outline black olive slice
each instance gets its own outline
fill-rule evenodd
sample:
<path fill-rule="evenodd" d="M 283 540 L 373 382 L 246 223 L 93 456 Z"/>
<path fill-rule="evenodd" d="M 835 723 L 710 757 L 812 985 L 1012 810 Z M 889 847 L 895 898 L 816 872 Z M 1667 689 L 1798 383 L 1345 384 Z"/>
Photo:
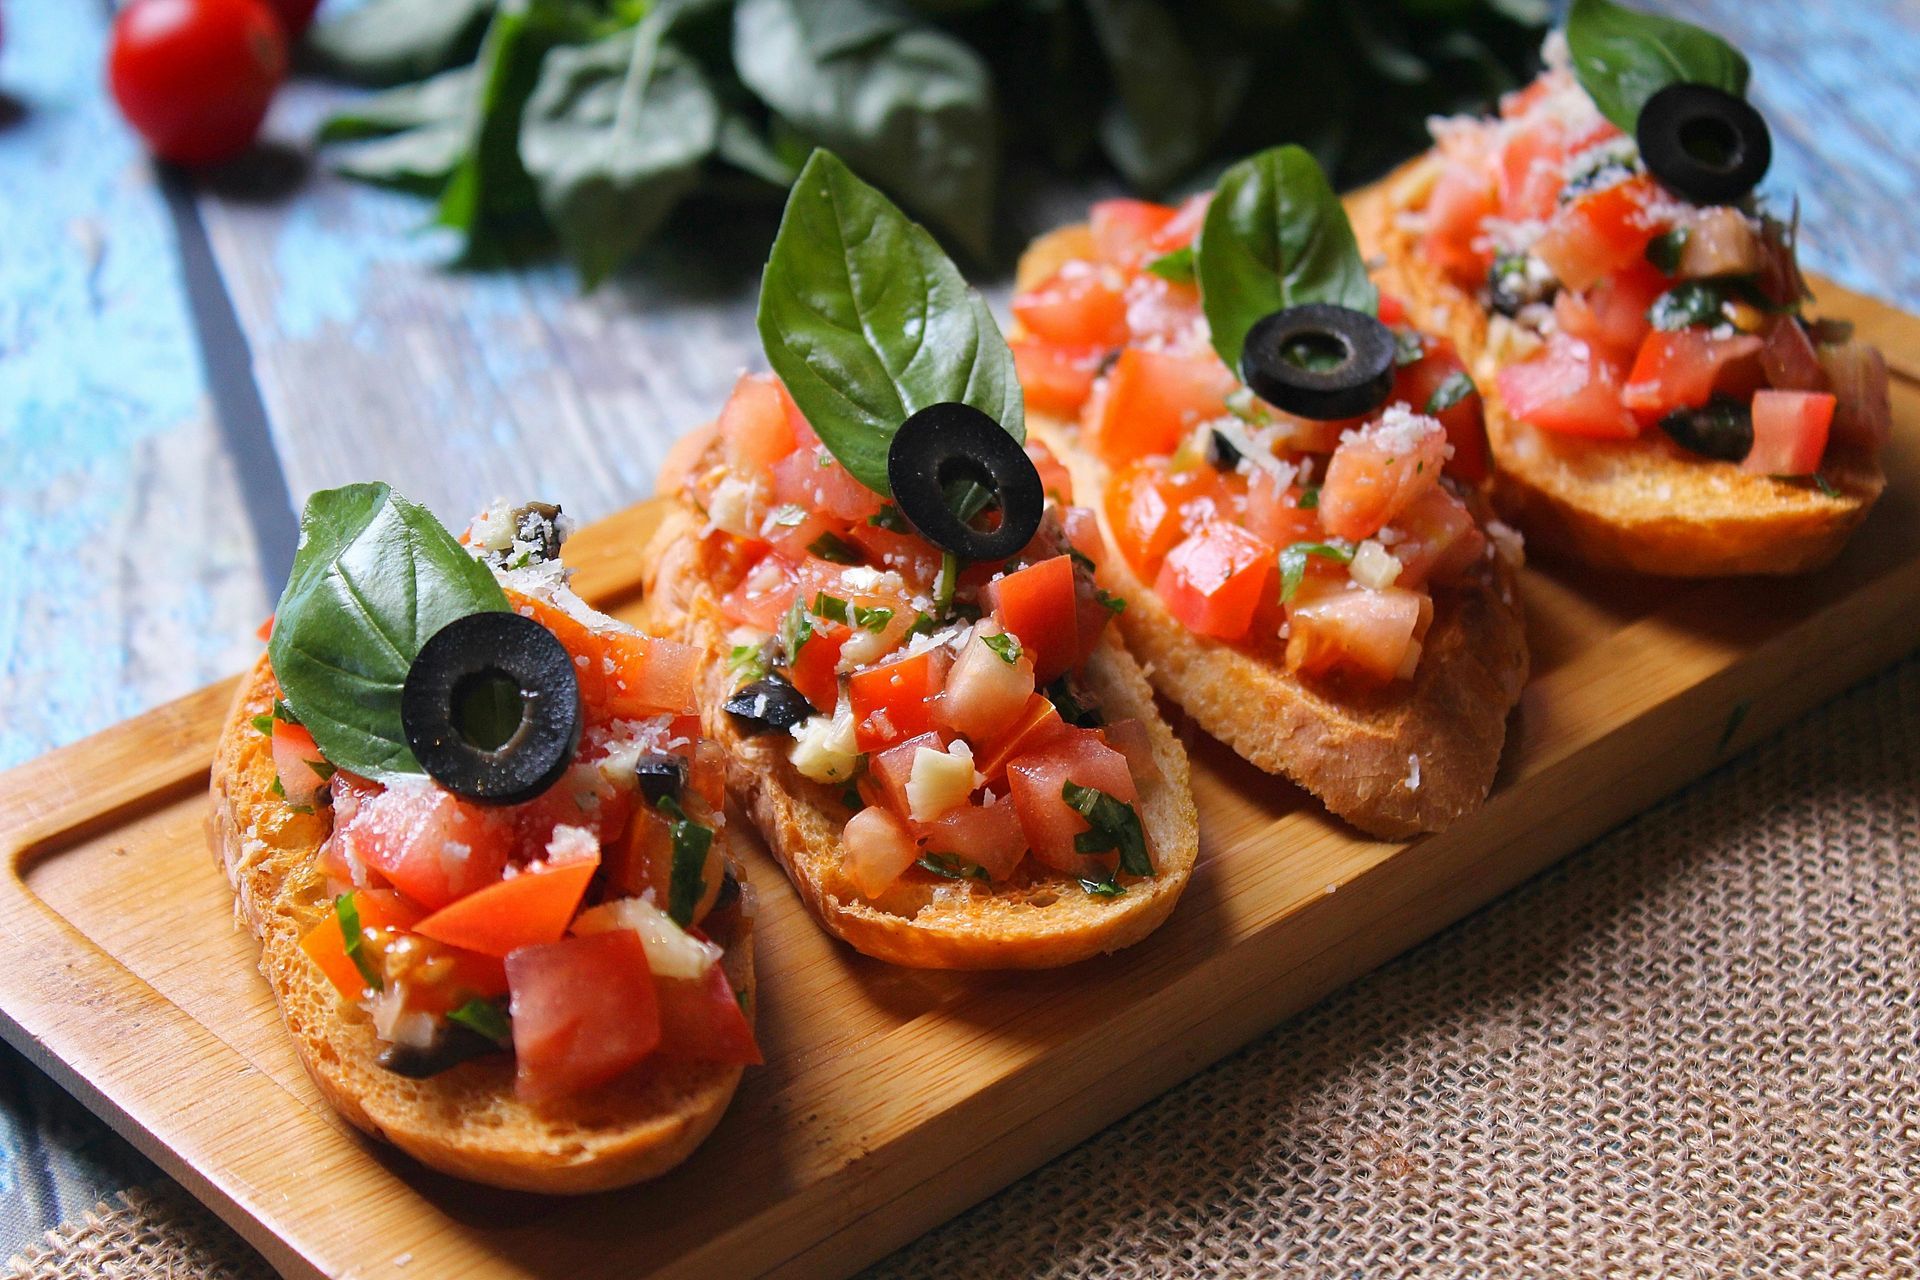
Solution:
<path fill-rule="evenodd" d="M 636 762 L 636 776 L 641 790 L 649 804 L 656 805 L 664 798 L 672 797 L 677 799 L 685 783 L 686 771 L 682 759 L 675 755 L 663 753 L 643 756 Z"/>
<path fill-rule="evenodd" d="M 812 704 L 786 679 L 774 673 L 742 687 L 722 705 L 741 733 L 752 736 L 788 731 L 814 714 Z"/>
<path fill-rule="evenodd" d="M 1663 432 L 1680 447 L 1709 458 L 1737 462 L 1745 458 L 1753 447 L 1753 430 L 1749 408 L 1729 398 L 1716 397 L 1703 407 L 1676 411 L 1661 419 L 1659 424 Z"/>
<path fill-rule="evenodd" d="M 1647 99 L 1636 121 L 1636 139 L 1644 165 L 1661 184 L 1688 201 L 1703 205 L 1727 204 L 1747 194 L 1762 180 L 1771 162 L 1770 133 L 1760 113 L 1745 99 L 1708 85 L 1684 82 L 1667 85 Z"/>
<path fill-rule="evenodd" d="M 430 638 L 413 661 L 402 690 L 401 718 L 410 748 L 426 772 L 449 791 L 482 803 L 515 804 L 534 798 L 558 780 L 574 756 L 581 729 L 580 693 L 572 659 L 553 633 L 532 619 L 510 611 L 473 614 L 449 623 Z"/>
<path fill-rule="evenodd" d="M 982 410 L 957 402 L 945 402 L 916 411 L 897 431 L 888 450 L 888 482 L 899 510 L 922 537 L 944 550 L 972 561 L 1002 560 L 1019 553 L 1035 536 L 1046 501 L 1038 470 L 1019 443 Z M 982 487 L 999 508 L 999 526 L 989 530 L 977 529 L 952 508 L 949 491 L 970 481 Z"/>
<path fill-rule="evenodd" d="M 456 1023 L 443 1021 L 436 1027 L 428 1045 L 417 1047 L 395 1043 L 384 1046 L 376 1057 L 376 1064 L 392 1073 L 409 1078 L 428 1078 L 479 1057 L 504 1051 L 503 1046 L 469 1027 Z"/>
<path fill-rule="evenodd" d="M 1242 379 L 1257 396 L 1285 412 L 1316 420 L 1335 420 L 1363 415 L 1383 403 L 1392 389 L 1398 348 L 1392 331 L 1374 317 L 1354 309 L 1327 303 L 1312 303 L 1286 308 L 1260 319 L 1247 333 L 1240 362 Z"/>

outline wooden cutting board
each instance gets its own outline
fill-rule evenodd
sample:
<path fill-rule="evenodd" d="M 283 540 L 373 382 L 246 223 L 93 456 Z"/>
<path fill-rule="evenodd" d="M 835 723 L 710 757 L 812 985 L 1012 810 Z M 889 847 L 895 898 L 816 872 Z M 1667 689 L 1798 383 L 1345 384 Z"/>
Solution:
<path fill-rule="evenodd" d="M 1406 844 L 1369 841 L 1328 817 L 1305 796 L 1188 729 L 1203 828 L 1201 862 L 1172 920 L 1141 946 L 1052 974 L 969 975 L 890 969 L 833 942 L 809 921 L 772 860 L 756 849 L 749 875 L 759 890 L 763 1068 L 750 1070 L 728 1117 L 692 1161 L 656 1184 L 574 1201 L 479 1189 L 426 1171 L 338 1122 L 301 1069 L 205 842 L 207 765 L 233 685 L 215 686 L 0 776 L 1 1032 L 210 1205 L 289 1275 L 373 1277 L 844 1275 L 942 1221 L 1323 995 L 1447 924 L 1920 643 L 1920 320 L 1825 285 L 1822 311 L 1852 318 L 1896 368 L 1889 491 L 1835 568 L 1800 582 L 1648 583 L 1547 567 L 1524 576 L 1535 676 L 1513 721 L 1502 775 L 1484 811 L 1444 833 Z M 636 604 L 636 552 L 654 515 L 643 505 L 584 530 L 569 550 L 583 595 L 618 614 Z"/>

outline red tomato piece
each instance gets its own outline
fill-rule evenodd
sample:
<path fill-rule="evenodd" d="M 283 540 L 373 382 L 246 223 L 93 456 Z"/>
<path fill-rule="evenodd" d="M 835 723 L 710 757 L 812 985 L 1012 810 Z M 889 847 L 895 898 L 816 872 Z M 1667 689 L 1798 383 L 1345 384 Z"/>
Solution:
<path fill-rule="evenodd" d="M 1204 221 L 1212 196 L 1211 191 L 1204 191 L 1187 197 L 1176 208 L 1173 216 L 1154 233 L 1150 241 L 1146 261 L 1190 246 Z"/>
<path fill-rule="evenodd" d="M 1561 332 L 1590 344 L 1607 359 L 1621 365 L 1629 364 L 1652 329 L 1647 312 L 1654 302 L 1672 283 L 1666 275 L 1642 258 L 1604 277 L 1582 292 L 1563 288 L 1554 300 L 1554 313 Z"/>
<path fill-rule="evenodd" d="M 870 758 L 869 777 L 878 788 L 884 807 L 903 818 L 911 812 L 906 789 L 916 754 L 922 747 L 935 751 L 946 751 L 946 743 L 939 733 L 930 731 L 904 740 Z"/>
<path fill-rule="evenodd" d="M 851 816 L 842 832 L 841 843 L 843 866 L 861 894 L 869 899 L 878 899 L 914 864 L 920 852 L 900 814 L 907 812 L 903 806 L 897 813 L 883 806 L 870 806 Z"/>
<path fill-rule="evenodd" d="M 983 868 L 991 880 L 1003 881 L 1012 874 L 1027 850 L 1027 838 L 1011 795 L 1003 794 L 988 805 L 973 803 L 956 807 L 930 822 L 917 825 L 920 845 L 928 852 L 952 854 Z"/>
<path fill-rule="evenodd" d="M 1154 237 L 1174 219 L 1176 211 L 1164 205 L 1133 199 L 1113 199 L 1094 203 L 1090 209 L 1089 223 L 1096 254 L 1100 262 L 1127 270 L 1137 267 L 1151 250 Z"/>
<path fill-rule="evenodd" d="M 1566 146 L 1563 126 L 1549 117 L 1531 128 L 1512 135 L 1498 153 L 1496 185 L 1500 217 L 1515 222 L 1547 219 L 1554 214 L 1565 179 Z"/>
<path fill-rule="evenodd" d="M 1490 242 L 1483 232 L 1484 221 L 1498 212 L 1498 200 L 1494 180 L 1470 165 L 1456 162 L 1448 164 L 1438 179 L 1425 207 L 1427 226 L 1420 239 L 1422 256 L 1442 269 L 1457 284 L 1465 288 L 1476 288 L 1486 282 L 1494 257 Z"/>
<path fill-rule="evenodd" d="M 1265 468 L 1257 468 L 1251 478 L 1244 527 L 1271 547 L 1279 548 L 1303 541 L 1319 541 L 1323 532 L 1317 508 L 1299 506 L 1305 491 L 1297 484 L 1282 488 L 1277 477 Z"/>
<path fill-rule="evenodd" d="M 1017 636 L 1025 653 L 1033 661 L 1035 681 L 1045 685 L 1070 669 L 1079 652 L 1075 579 L 1071 558 L 1063 554 L 1032 564 L 990 582 L 985 589 L 985 602 L 1007 631 Z"/>
<path fill-rule="evenodd" d="M 740 1065 L 757 1065 L 764 1062 L 750 1025 L 722 966 L 715 963 L 701 979 L 657 979 L 656 988 L 660 1034 L 657 1052 L 661 1057 Z"/>
<path fill-rule="evenodd" d="M 774 374 L 741 374 L 719 418 L 719 432 L 728 466 L 743 476 L 758 476 L 795 451 L 797 442 L 787 410 L 788 399 Z"/>
<path fill-rule="evenodd" d="M 374 870 L 413 901 L 433 910 L 499 881 L 514 843 L 516 824 L 511 810 L 471 803 L 425 781 L 396 784 L 360 800 L 351 819 L 336 827 L 336 837 L 350 866 L 355 861 Z"/>
<path fill-rule="evenodd" d="M 1029 437 L 1024 446 L 1024 450 L 1040 475 L 1043 493 L 1064 507 L 1073 502 L 1072 476 L 1067 468 L 1044 442 L 1035 437 Z M 1071 510 L 1064 514 L 1071 515 Z"/>
<path fill-rule="evenodd" d="M 1155 590 L 1178 620 L 1194 633 L 1229 641 L 1244 638 L 1263 597 L 1269 590 L 1277 549 L 1240 527 L 1226 522 L 1205 525 L 1169 552 L 1156 579 Z"/>
<path fill-rule="evenodd" d="M 774 502 L 796 505 L 807 511 L 818 512 L 848 524 L 864 521 L 879 512 L 884 499 L 858 481 L 821 445 L 808 445 L 798 449 L 772 466 Z"/>
<path fill-rule="evenodd" d="M 1063 798 L 1064 783 L 1070 782 L 1102 791 L 1129 805 L 1137 800 L 1137 790 L 1125 757 L 1105 744 L 1094 731 L 1071 729 L 1057 741 L 1016 759 L 1008 765 L 1007 776 L 1012 798 L 1031 851 L 1044 864 L 1058 871 L 1077 872 L 1096 863 L 1111 863 L 1112 854 L 1089 857 L 1074 850 L 1074 838 L 1091 827 Z"/>
<path fill-rule="evenodd" d="M 1384 684 L 1402 676 L 1412 659 L 1417 659 L 1416 636 L 1432 610 L 1429 597 L 1395 585 L 1381 590 L 1334 590 L 1310 596 L 1303 592 L 1287 611 L 1290 630 L 1286 656 L 1289 667 L 1309 675 L 1327 675 L 1337 670 L 1366 682 Z"/>
<path fill-rule="evenodd" d="M 1864 341 L 1852 340 L 1818 348 L 1818 356 L 1838 401 L 1832 432 L 1836 440 L 1871 457 L 1884 447 L 1891 437 L 1890 375 L 1882 352 Z"/>
<path fill-rule="evenodd" d="M 1079 413 L 1091 392 L 1100 367 L 1109 353 L 1106 349 L 1064 347 L 1030 337 L 1018 337 L 1010 341 L 1017 373 L 1029 411 L 1071 419 Z"/>
<path fill-rule="evenodd" d="M 1496 387 L 1507 409 L 1515 418 L 1545 430 L 1590 438 L 1633 439 L 1640 433 L 1640 422 L 1621 405 L 1619 372 L 1587 343 L 1554 334 L 1544 350 L 1519 363 L 1507 366 L 1496 376 Z"/>
<path fill-rule="evenodd" d="M 798 654 L 792 658 L 786 674 L 794 687 L 818 710 L 831 714 L 838 702 L 838 665 L 843 647 L 852 630 L 845 624 L 817 617 L 811 618 L 812 634 L 800 645 Z"/>
<path fill-rule="evenodd" d="M 1029 699 L 1025 708 L 996 740 L 975 746 L 976 770 L 993 784 L 1003 775 L 1010 760 L 1044 746 L 1065 734 L 1068 728 L 1054 704 L 1043 694 L 1036 692 Z"/>
<path fill-rule="evenodd" d="M 871 752 L 903 739 L 927 734 L 933 727 L 933 699 L 939 694 L 952 659 L 951 649 L 940 646 L 853 673 L 849 679 L 849 697 L 856 727 L 856 739 L 860 752 Z"/>
<path fill-rule="evenodd" d="M 1765 336 L 1761 359 L 1768 387 L 1782 390 L 1823 391 L 1830 389 L 1829 378 L 1803 325 L 1793 315 L 1782 315 L 1774 319 Z"/>
<path fill-rule="evenodd" d="M 1106 724 L 1099 731 L 1103 740 L 1126 758 L 1130 772 L 1136 781 L 1161 778 L 1162 774 L 1154 750 L 1152 738 L 1143 722 L 1133 717 Z"/>
<path fill-rule="evenodd" d="M 1673 331 L 1655 331 L 1646 338 L 1619 395 L 1622 404 L 1643 427 L 1652 426 L 1672 411 L 1704 406 L 1715 392 L 1741 397 L 1753 392 L 1765 377 L 1759 357 L 1763 343 L 1756 335 L 1738 335 L 1722 338 L 1698 327 Z"/>
<path fill-rule="evenodd" d="M 236 157 L 250 145 L 287 70 L 286 38 L 274 16 L 256 0 L 134 0 L 119 11 L 113 25 L 108 71 L 112 92 L 123 116 L 157 156 L 185 166 L 213 165 Z"/>
<path fill-rule="evenodd" d="M 1129 334 L 1135 343 L 1152 348 L 1154 344 L 1191 345 L 1186 341 L 1194 335 L 1203 321 L 1198 290 L 1194 284 L 1173 282 L 1153 273 L 1141 273 L 1130 280 L 1126 287 L 1127 322 Z"/>
<path fill-rule="evenodd" d="M 1128 335 L 1124 277 L 1113 267 L 1078 260 L 1067 262 L 1039 284 L 1014 296 L 1010 311 L 1027 333 L 1046 341 L 1069 347 L 1114 348 L 1126 343 Z"/>
<path fill-rule="evenodd" d="M 1754 394 L 1751 409 L 1754 445 L 1740 465 L 1744 472 L 1765 475 L 1808 475 L 1817 471 L 1828 440 L 1838 400 L 1831 393 L 1775 390 L 1762 390 Z"/>
<path fill-rule="evenodd" d="M 320 968 L 345 998 L 357 1001 L 367 988 L 366 980 L 345 949 L 345 940 L 337 909 L 330 909 L 326 917 L 302 938 L 301 948 Z M 351 895 L 362 931 L 376 928 L 409 930 L 420 918 L 420 911 L 395 892 L 388 890 L 355 890 Z"/>
<path fill-rule="evenodd" d="M 1429 408 L 1435 394 L 1454 377 L 1468 378 L 1465 367 L 1451 343 L 1441 338 L 1426 337 L 1424 357 L 1397 370 L 1391 400 L 1405 402 L 1413 411 L 1437 417 L 1453 450 L 1443 467 L 1446 473 L 1477 484 L 1488 475 L 1488 448 L 1484 426 L 1483 403 L 1477 387 L 1444 409 Z"/>
<path fill-rule="evenodd" d="M 771 555 L 759 560 L 720 601 L 721 612 L 732 623 L 749 626 L 764 632 L 777 632 L 782 618 L 789 612 L 799 589 L 792 563 Z"/>
<path fill-rule="evenodd" d="M 525 1100 L 538 1102 L 579 1093 L 611 1081 L 642 1062 L 661 1042 L 662 1029 L 656 988 L 639 935 L 627 930 L 615 930 L 520 948 L 506 959 L 516 1070 L 516 1093 Z"/>
<path fill-rule="evenodd" d="M 1533 246 L 1533 253 L 1549 267 L 1565 287 L 1583 290 L 1643 257 L 1648 243 L 1667 227 L 1662 218 L 1651 210 L 1663 200 L 1652 180 L 1644 175 L 1635 175 L 1611 186 L 1586 194 L 1562 207 Z"/>
<path fill-rule="evenodd" d="M 1171 453 L 1197 424 L 1225 414 L 1225 399 L 1237 386 L 1237 380 L 1211 351 L 1189 355 L 1130 346 L 1121 352 L 1099 393 L 1089 400 L 1082 422 L 1090 448 L 1111 465 L 1147 455 Z"/>
<path fill-rule="evenodd" d="M 1317 509 L 1322 524 L 1331 535 L 1356 541 L 1372 536 L 1407 508 L 1422 493 L 1437 486 L 1446 460 L 1447 435 L 1430 417 L 1394 413 L 1346 436 L 1330 458 Z"/>
<path fill-rule="evenodd" d="M 1393 585 L 1417 590 L 1429 581 L 1449 582 L 1479 561 L 1485 552 L 1486 540 L 1465 505 L 1445 489 L 1436 487 L 1425 492 L 1395 519 L 1395 526 L 1405 535 L 1392 549 L 1402 568 Z"/>
<path fill-rule="evenodd" d="M 310 807 L 332 772 L 307 729 L 276 718 L 272 722 L 271 748 L 277 775 L 286 799 L 292 806 Z"/>
<path fill-rule="evenodd" d="M 557 826 L 586 826 L 604 846 L 616 841 L 625 829 L 634 804 L 634 791 L 611 783 L 594 761 L 580 760 L 570 766 L 553 786 L 533 800 L 512 809 L 517 829 L 516 847 L 525 850 L 545 850 Z M 698 734 L 698 720 L 693 720 L 692 728 L 682 731 L 689 736 Z"/>
<path fill-rule="evenodd" d="M 601 861 L 598 845 L 589 835 L 578 852 L 553 851 L 552 860 L 532 863 L 518 873 L 452 902 L 416 924 L 415 931 L 426 937 L 486 955 L 507 957 L 520 948 L 555 942 L 564 936 Z"/>

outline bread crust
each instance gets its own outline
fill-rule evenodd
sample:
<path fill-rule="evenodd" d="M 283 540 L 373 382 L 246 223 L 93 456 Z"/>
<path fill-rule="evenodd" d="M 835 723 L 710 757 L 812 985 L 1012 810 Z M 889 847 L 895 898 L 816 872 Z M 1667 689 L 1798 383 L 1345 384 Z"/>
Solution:
<path fill-rule="evenodd" d="M 1198 822 L 1185 750 L 1160 715 L 1141 671 L 1111 634 L 1087 664 L 1085 681 L 1111 719 L 1138 718 L 1147 729 L 1159 777 L 1141 782 L 1137 807 L 1156 868 L 1153 878 L 1129 884 L 1124 895 L 1111 899 L 1091 897 L 1070 876 L 1037 872 L 1029 859 L 1011 883 L 991 888 L 969 881 L 904 880 L 879 903 L 864 900 L 841 868 L 840 835 L 847 813 L 837 790 L 803 777 L 788 760 L 786 736 L 745 738 L 719 708 L 733 690 L 725 662 L 709 662 L 704 680 L 705 734 L 723 744 L 729 753 L 729 787 L 737 803 L 746 809 L 814 917 L 831 932 L 867 955 L 902 966 L 951 969 L 1037 969 L 1065 965 L 1132 945 L 1165 920 L 1189 879 L 1198 854 Z M 710 655 L 726 652 L 726 627 L 715 602 L 714 575 L 698 533 L 704 520 L 685 502 L 678 502 L 641 561 L 649 567 L 648 598 L 652 628 L 677 633 Z"/>
<path fill-rule="evenodd" d="M 1817 568 L 1834 558 L 1886 486 L 1884 472 L 1873 458 L 1833 455 L 1823 473 L 1836 492 L 1832 497 L 1811 487 L 1745 473 L 1736 464 L 1688 455 L 1655 431 L 1630 442 L 1568 438 L 1521 423 L 1504 407 L 1494 378 L 1506 360 L 1486 309 L 1420 256 L 1417 234 L 1405 216 L 1422 208 L 1438 172 L 1438 160 L 1429 153 L 1346 200 L 1357 237 L 1382 285 L 1404 300 L 1416 324 L 1452 338 L 1482 392 L 1495 471 L 1493 497 L 1503 515 L 1524 530 L 1531 547 L 1603 568 L 1674 577 L 1797 574 Z"/>
<path fill-rule="evenodd" d="M 686 1158 L 718 1123 L 740 1079 L 742 1067 L 685 1062 L 655 1063 L 581 1097 L 535 1107 L 515 1097 L 513 1063 L 495 1054 L 424 1080 L 406 1079 L 375 1065 L 379 1046 L 367 1011 L 344 1000 L 300 948 L 300 939 L 332 909 L 315 854 L 331 828 L 326 813 L 300 814 L 270 790 L 276 777 L 268 740 L 251 726 L 254 717 L 269 712 L 278 689 L 264 655 L 240 686 L 218 743 L 211 776 L 210 843 L 236 894 L 236 914 L 262 943 L 260 965 L 304 1065 L 323 1095 L 349 1123 L 448 1174 L 509 1189 L 565 1194 L 601 1191 L 660 1175 Z M 755 1003 L 750 913 L 743 911 L 721 961 L 753 1021 Z"/>

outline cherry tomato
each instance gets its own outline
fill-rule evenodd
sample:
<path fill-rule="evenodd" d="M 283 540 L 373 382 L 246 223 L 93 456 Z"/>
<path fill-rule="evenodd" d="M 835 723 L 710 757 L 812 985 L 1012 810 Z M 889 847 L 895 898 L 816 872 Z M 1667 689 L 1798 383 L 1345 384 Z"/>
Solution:
<path fill-rule="evenodd" d="M 184 165 L 210 165 L 233 158 L 250 146 L 287 67 L 286 39 L 275 16 L 257 0 L 133 0 L 115 19 L 109 62 L 109 84 L 123 115 L 158 157 Z"/>

